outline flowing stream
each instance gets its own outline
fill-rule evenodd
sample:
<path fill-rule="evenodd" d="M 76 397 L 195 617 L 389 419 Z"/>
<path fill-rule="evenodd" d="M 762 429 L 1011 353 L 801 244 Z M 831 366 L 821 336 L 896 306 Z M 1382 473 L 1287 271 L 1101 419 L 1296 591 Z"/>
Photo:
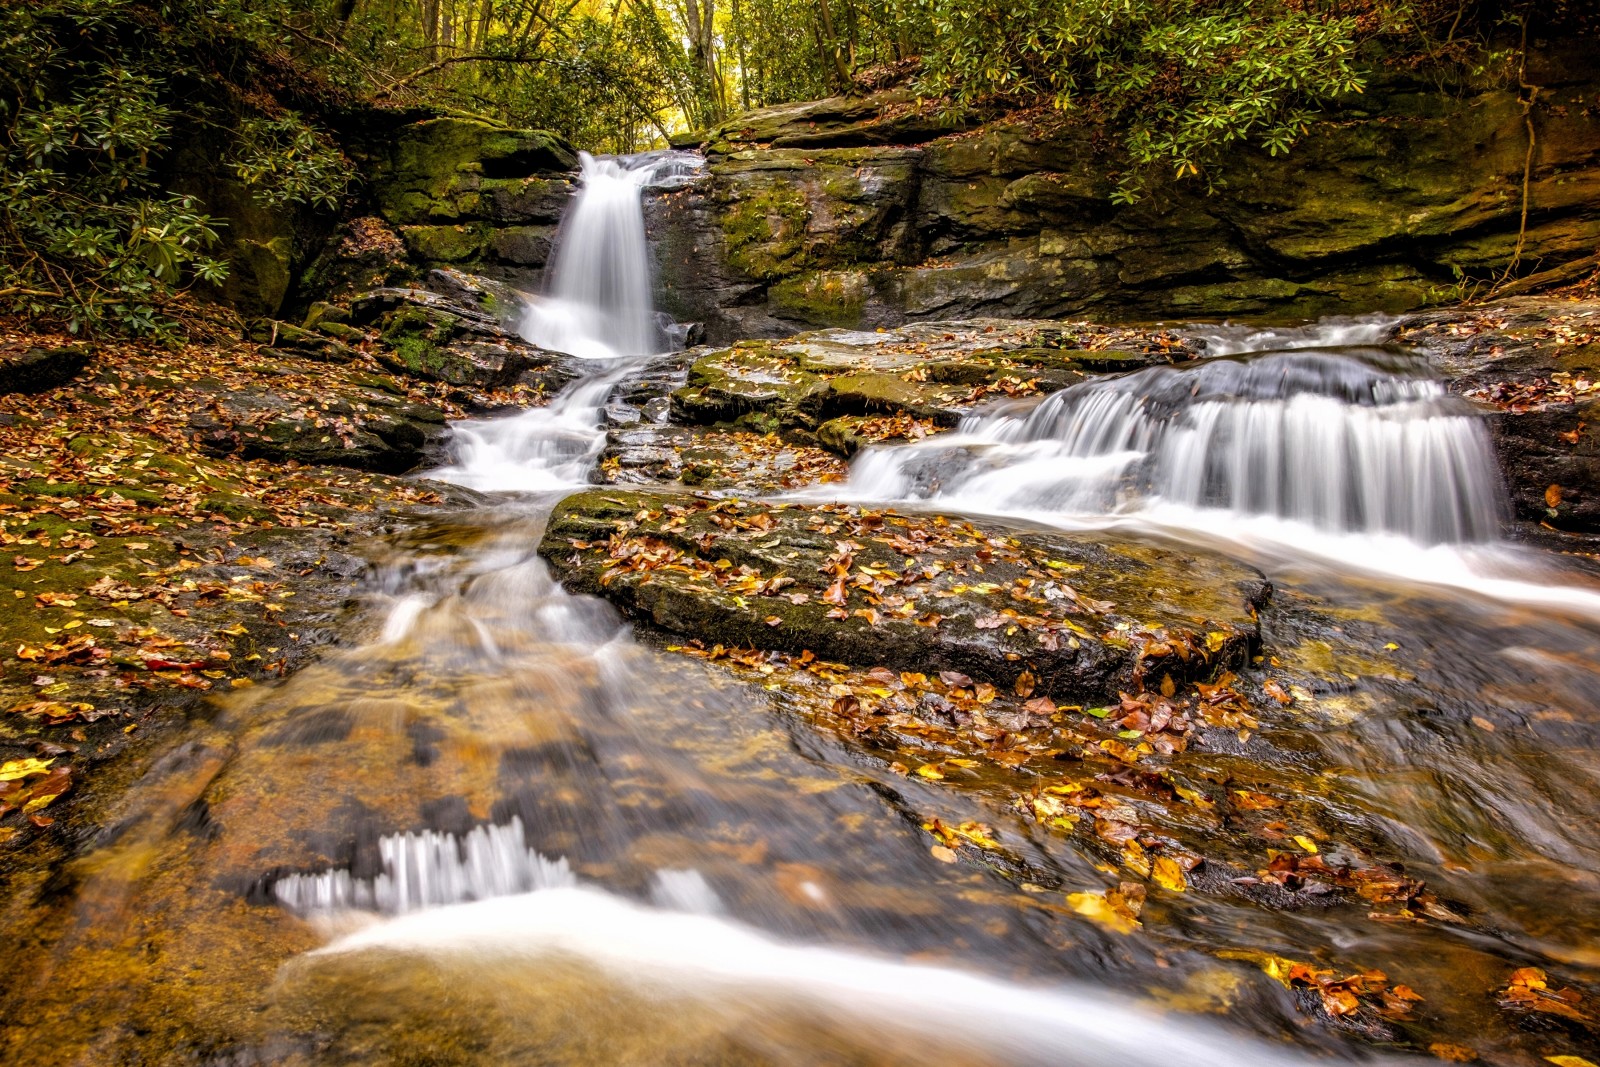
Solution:
<path fill-rule="evenodd" d="M 1218 331 L 1203 362 L 1092 380 L 1036 404 L 975 415 L 949 436 L 865 454 L 838 496 L 1219 545 L 1269 571 L 1286 613 L 1262 620 L 1274 656 L 1335 681 L 1307 698 L 1320 716 L 1263 730 L 1281 765 L 1255 772 L 1235 752 L 1192 753 L 1183 773 L 1293 792 L 1309 811 L 1348 824 L 1366 852 L 1428 882 L 1448 917 L 1382 922 L 1319 906 L 1264 906 L 1240 889 L 1179 894 L 1146 912 L 1149 938 L 1105 928 L 1064 905 L 1063 892 L 1104 888 L 1108 869 L 1068 839 L 1024 826 L 999 784 L 959 789 L 891 772 L 886 755 L 818 726 L 800 699 L 637 638 L 607 604 L 562 592 L 534 552 L 546 515 L 564 492 L 587 483 L 603 444 L 606 397 L 672 343 L 653 313 L 639 191 L 674 159 L 589 160 L 527 336 L 577 356 L 590 369 L 546 408 L 457 427 L 452 463 L 430 475 L 491 494 L 491 502 L 373 544 L 366 641 L 325 657 L 278 687 L 244 693 L 145 776 L 144 799 L 60 900 L 80 935 L 65 938 L 38 1000 L 40 1021 L 75 1019 L 88 1005 L 125 1026 L 61 1037 L 50 1062 L 613 1064 L 1289 1065 L 1303 1061 L 1401 1059 L 1445 1034 L 1496 1064 L 1536 1064 L 1543 1038 L 1504 1027 L 1488 994 L 1517 966 L 1565 967 L 1570 980 L 1590 980 L 1600 965 L 1600 735 L 1596 592 L 1585 581 L 1501 540 L 1505 499 L 1481 423 L 1431 376 L 1425 355 L 1387 346 L 1388 324 L 1360 319 L 1297 331 Z M 1308 1024 L 1306 994 L 1273 981 L 1262 961 L 1282 957 L 1379 966 L 1427 995 L 1419 1031 Z M 1019 845 L 1016 868 L 943 861 L 920 825 L 989 822 Z"/>

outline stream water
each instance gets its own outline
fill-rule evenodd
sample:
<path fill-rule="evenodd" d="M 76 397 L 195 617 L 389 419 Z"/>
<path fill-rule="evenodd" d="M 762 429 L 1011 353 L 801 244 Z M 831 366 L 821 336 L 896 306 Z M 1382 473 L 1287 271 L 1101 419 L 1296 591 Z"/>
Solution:
<path fill-rule="evenodd" d="M 605 398 L 669 342 L 651 310 L 639 191 L 659 162 L 589 161 L 528 336 L 587 359 L 593 369 L 543 409 L 457 427 L 453 463 L 431 475 L 488 493 L 490 502 L 368 546 L 372 569 L 361 637 L 273 688 L 245 692 L 146 771 L 108 836 L 51 895 L 56 949 L 39 965 L 29 1048 L 51 1063 L 842 1064 L 1287 1065 L 1310 1059 L 1401 1060 L 1443 1040 L 1505 1065 L 1583 1049 L 1593 1033 L 1559 1018 L 1509 1019 L 1493 996 L 1521 966 L 1591 990 L 1600 970 L 1600 591 L 1550 558 L 1500 541 L 1505 498 L 1481 424 L 1430 375 L 1426 355 L 1387 346 L 1388 324 L 1365 319 L 1298 331 L 1218 331 L 1205 362 L 1086 382 L 1031 407 L 975 415 L 954 435 L 864 455 L 838 496 L 1201 543 L 1261 566 L 1279 587 L 1263 623 L 1268 650 L 1308 682 L 1303 707 L 1262 725 L 1263 765 L 1234 750 L 1186 753 L 1181 772 L 1289 797 L 1296 818 L 1431 886 L 1437 911 L 1388 921 L 1362 907 L 1272 906 L 1227 884 L 1150 901 L 1142 934 L 1110 930 L 1067 907 L 1063 894 L 1116 883 L 1103 861 L 1070 838 L 1024 824 L 995 780 L 958 787 L 894 773 L 886 754 L 824 727 L 796 694 L 650 644 L 600 601 L 563 593 L 534 552 L 545 517 L 563 493 L 587 482 L 602 446 Z M 1307 997 L 1263 973 L 1279 957 L 1382 970 L 1424 994 L 1416 1020 L 1385 1029 L 1314 1021 Z M 943 862 L 921 825 L 990 824 L 1015 845 L 1015 865 Z M 1229 828 L 1178 815 L 1172 833 L 1223 840 Z"/>

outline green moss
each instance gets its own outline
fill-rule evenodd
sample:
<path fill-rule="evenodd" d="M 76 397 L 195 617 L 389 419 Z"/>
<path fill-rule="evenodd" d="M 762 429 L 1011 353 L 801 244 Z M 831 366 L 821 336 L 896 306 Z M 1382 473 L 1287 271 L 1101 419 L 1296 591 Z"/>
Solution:
<path fill-rule="evenodd" d="M 492 237 L 492 232 L 484 224 L 463 224 L 443 226 L 403 226 L 399 228 L 400 236 L 413 255 L 427 263 L 460 263 L 480 258 Z"/>
<path fill-rule="evenodd" d="M 829 271 L 784 280 L 771 287 L 768 294 L 770 307 L 776 316 L 814 326 L 856 328 L 862 324 L 869 288 L 868 279 L 862 271 Z"/>
<path fill-rule="evenodd" d="M 775 280 L 795 273 L 805 267 L 805 235 L 811 212 L 803 193 L 792 185 L 776 182 L 750 190 L 733 199 L 721 216 L 729 261 L 750 276 L 762 280 Z"/>

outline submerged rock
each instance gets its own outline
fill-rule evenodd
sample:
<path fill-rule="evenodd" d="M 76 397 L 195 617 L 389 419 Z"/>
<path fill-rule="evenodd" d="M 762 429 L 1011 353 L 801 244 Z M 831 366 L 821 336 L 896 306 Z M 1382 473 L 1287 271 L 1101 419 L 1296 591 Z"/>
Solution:
<path fill-rule="evenodd" d="M 1113 700 L 1119 691 L 1199 680 L 1244 663 L 1260 639 L 1256 611 L 1271 592 L 1260 573 L 1219 556 L 1109 539 L 1030 531 L 936 515 L 909 515 L 842 505 L 775 504 L 595 489 L 564 500 L 551 519 L 539 549 L 568 589 L 607 597 L 629 615 L 702 642 L 811 654 L 829 660 L 923 672 L 954 671 L 993 685 L 1081 702 Z"/>

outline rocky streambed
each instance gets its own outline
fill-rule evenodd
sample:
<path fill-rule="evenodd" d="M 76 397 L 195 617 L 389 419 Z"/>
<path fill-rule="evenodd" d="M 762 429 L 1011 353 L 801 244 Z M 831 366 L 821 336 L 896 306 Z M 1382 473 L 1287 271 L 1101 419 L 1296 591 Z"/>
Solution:
<path fill-rule="evenodd" d="M 661 873 L 696 871 L 724 914 L 780 932 L 977 967 L 1001 958 L 1030 984 L 1083 979 L 1172 1014 L 1226 1018 L 1235 1032 L 1357 1054 L 1384 1051 L 1514 1065 L 1585 1056 L 1596 1041 L 1595 869 L 1596 630 L 1576 600 L 1357 574 L 1170 528 L 1082 528 L 850 496 L 847 462 L 867 451 L 937 441 L 973 417 L 1030 412 L 1061 391 L 1226 352 L 1240 335 L 1203 326 L 1112 327 L 1072 321 L 979 319 L 697 347 L 629 370 L 602 404 L 592 486 L 523 504 L 391 474 L 440 455 L 448 420 L 546 402 L 587 368 L 522 341 L 503 317 L 516 294 L 443 271 L 421 288 L 382 290 L 213 348 L 205 374 L 154 357 L 23 359 L 4 407 L 13 473 L 4 505 L 18 613 L 7 614 L 5 751 L 4 922 L 21 959 L 4 997 L 7 1050 L 65 1060 L 226 1062 L 276 1049 L 307 1060 L 551 1062 L 785 1062 L 793 1020 L 702 1030 L 662 1018 L 667 1047 L 633 1048 L 620 1021 L 645 1009 L 583 971 L 550 985 L 499 963 L 485 971 L 403 953 L 353 967 L 296 955 L 318 943 L 285 885 L 374 894 L 394 855 L 468 856 L 486 827 L 507 828 L 588 887 L 655 902 L 704 899 Z M 1567 553 L 1566 593 L 1583 593 L 1593 520 L 1594 302 L 1528 298 L 1378 325 L 1421 351 L 1460 401 L 1489 421 L 1518 513 L 1509 531 Z M 825 1040 L 848 1062 L 910 1062 L 912 1047 L 869 1028 L 830 1026 Z M 89 1003 L 114 1006 L 102 1026 L 76 1026 Z M 551 1039 L 578 1010 L 586 1039 Z M 440 1014 L 443 989 L 471 1009 Z"/>

